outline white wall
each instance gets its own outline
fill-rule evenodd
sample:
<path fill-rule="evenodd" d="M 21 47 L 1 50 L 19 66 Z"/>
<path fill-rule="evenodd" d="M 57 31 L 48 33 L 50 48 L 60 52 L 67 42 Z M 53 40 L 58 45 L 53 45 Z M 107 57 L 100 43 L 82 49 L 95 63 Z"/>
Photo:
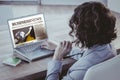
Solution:
<path fill-rule="evenodd" d="M 43 5 L 78 5 L 88 1 L 99 1 L 105 4 L 106 6 L 107 4 L 107 0 L 0 0 L 1 1 L 37 1 L 37 2 L 42 4 Z"/>
<path fill-rule="evenodd" d="M 82 2 L 93 1 L 99 1 L 105 4 L 106 6 L 107 4 L 107 0 L 41 0 L 41 4 L 46 5 L 78 5 L 84 3 Z"/>
<path fill-rule="evenodd" d="M 37 0 L 0 0 L 1 1 L 39 1 Z"/>
<path fill-rule="evenodd" d="M 120 0 L 108 0 L 108 7 L 112 10 L 120 13 Z"/>
<path fill-rule="evenodd" d="M 1 10 L 0 15 L 0 25 L 2 25 L 7 24 L 7 20 L 13 17 L 12 8 L 13 7 L 9 6 L 0 5 L 0 12 Z"/>

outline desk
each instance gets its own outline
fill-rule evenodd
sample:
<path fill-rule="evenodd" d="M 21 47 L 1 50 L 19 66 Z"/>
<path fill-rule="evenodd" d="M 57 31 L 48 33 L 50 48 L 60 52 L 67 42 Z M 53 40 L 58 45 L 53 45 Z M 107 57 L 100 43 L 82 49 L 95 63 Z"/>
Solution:
<path fill-rule="evenodd" d="M 45 80 L 45 77 L 47 69 L 47 63 L 53 58 L 51 57 L 46 57 L 48 58 L 39 59 L 41 60 L 34 61 L 30 63 L 23 62 L 16 67 L 7 66 L 1 63 L 1 60 L 0 63 L 0 80 Z M 62 72 L 66 73 L 67 69 L 75 62 L 75 60 L 70 58 L 66 58 L 68 59 L 63 60 L 63 70 Z"/>

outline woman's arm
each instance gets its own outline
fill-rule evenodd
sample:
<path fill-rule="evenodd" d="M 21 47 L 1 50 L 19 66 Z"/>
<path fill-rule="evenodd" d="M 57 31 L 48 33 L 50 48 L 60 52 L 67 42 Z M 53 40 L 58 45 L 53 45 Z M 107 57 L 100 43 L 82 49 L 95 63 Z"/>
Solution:
<path fill-rule="evenodd" d="M 54 54 L 53 59 L 50 63 L 49 61 L 48 68 L 47 75 L 46 79 L 49 80 L 59 80 L 59 75 L 61 71 L 62 67 L 62 62 L 61 61 L 63 58 L 65 56 L 71 51 L 72 47 L 72 43 L 69 41 L 63 41 L 65 42 L 61 42 L 57 47 Z"/>
<path fill-rule="evenodd" d="M 46 80 L 59 80 L 59 76 L 61 72 L 62 68 L 62 62 L 57 60 L 53 60 L 49 62 L 48 65 L 47 75 Z"/>
<path fill-rule="evenodd" d="M 99 63 L 104 61 L 112 57 L 114 57 L 113 54 L 112 52 L 111 54 L 111 49 L 110 51 L 108 47 L 107 49 L 105 45 L 105 47 L 101 46 L 103 47 L 99 47 L 95 50 L 90 50 L 88 51 L 86 56 L 84 56 L 81 58 L 71 66 L 66 75 L 67 76 L 64 76 L 62 80 L 83 80 L 85 74 L 88 69 L 92 66 Z M 53 59 L 50 63 L 49 61 L 47 75 L 46 79 L 49 80 L 59 80 L 59 75 L 61 71 L 62 67 L 61 59 L 55 60 L 57 59 Z"/>

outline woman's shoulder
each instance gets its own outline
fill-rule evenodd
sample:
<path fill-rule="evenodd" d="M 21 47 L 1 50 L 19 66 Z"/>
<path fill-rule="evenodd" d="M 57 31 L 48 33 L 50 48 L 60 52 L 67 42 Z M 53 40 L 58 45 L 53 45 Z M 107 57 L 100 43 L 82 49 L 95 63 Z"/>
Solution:
<path fill-rule="evenodd" d="M 88 56 L 88 54 L 92 54 L 99 57 L 104 57 L 109 56 L 107 57 L 112 56 L 114 56 L 116 53 L 116 51 L 111 44 L 106 44 L 104 45 L 96 45 L 89 49 L 88 50 L 86 53 Z"/>

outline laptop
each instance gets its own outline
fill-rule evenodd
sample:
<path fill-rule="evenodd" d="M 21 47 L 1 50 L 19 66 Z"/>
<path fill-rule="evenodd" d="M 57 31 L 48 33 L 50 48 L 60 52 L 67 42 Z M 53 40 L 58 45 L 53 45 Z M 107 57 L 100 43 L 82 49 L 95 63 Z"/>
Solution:
<path fill-rule="evenodd" d="M 41 48 L 41 43 L 49 39 L 48 38 L 48 37 L 46 28 L 44 19 L 44 15 L 42 14 L 34 14 L 36 15 L 31 15 L 18 18 L 16 18 L 8 20 L 8 24 L 10 32 L 12 42 L 14 51 L 15 51 L 15 55 L 18 57 L 23 59 L 29 62 L 30 62 L 36 59 L 45 57 L 46 56 L 52 55 L 54 52 L 54 50 L 50 50 Z"/>

